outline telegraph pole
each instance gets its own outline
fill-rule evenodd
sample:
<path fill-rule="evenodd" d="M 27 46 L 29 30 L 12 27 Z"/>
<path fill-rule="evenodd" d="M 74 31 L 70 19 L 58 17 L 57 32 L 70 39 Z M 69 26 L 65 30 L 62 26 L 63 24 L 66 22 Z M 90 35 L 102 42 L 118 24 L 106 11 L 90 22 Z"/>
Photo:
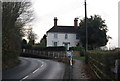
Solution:
<path fill-rule="evenodd" d="M 86 43 L 85 56 L 85 62 L 87 65 L 88 61 L 88 36 L 87 23 L 87 11 L 86 4 L 86 0 L 85 1 L 85 22 L 86 34 Z"/>

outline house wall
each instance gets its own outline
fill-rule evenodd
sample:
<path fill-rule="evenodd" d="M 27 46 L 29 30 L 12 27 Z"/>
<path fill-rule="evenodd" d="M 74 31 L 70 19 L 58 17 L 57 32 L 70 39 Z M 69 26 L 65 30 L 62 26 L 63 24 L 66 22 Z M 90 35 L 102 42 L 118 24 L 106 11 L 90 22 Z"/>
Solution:
<path fill-rule="evenodd" d="M 47 47 L 50 46 L 54 46 L 54 42 L 57 42 L 59 44 L 56 46 L 64 46 L 63 42 L 70 42 L 70 47 L 75 46 L 77 45 L 75 44 L 77 44 L 79 40 L 76 39 L 76 34 L 72 34 L 68 33 L 67 32 L 68 36 L 68 39 L 65 39 L 65 35 L 66 33 L 56 33 L 57 34 L 58 34 L 58 38 L 54 38 L 54 33 L 47 33 Z"/>

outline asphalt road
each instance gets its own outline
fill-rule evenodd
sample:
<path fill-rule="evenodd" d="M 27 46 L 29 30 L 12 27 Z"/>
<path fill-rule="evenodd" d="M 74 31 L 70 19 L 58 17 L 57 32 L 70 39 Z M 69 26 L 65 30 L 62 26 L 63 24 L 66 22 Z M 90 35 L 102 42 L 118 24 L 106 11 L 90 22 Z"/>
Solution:
<path fill-rule="evenodd" d="M 3 72 L 2 76 L 3 80 L 4 81 L 4 79 L 11 79 L 15 80 L 15 79 L 19 81 L 23 81 L 27 79 L 27 81 L 29 80 L 32 81 L 32 80 L 37 81 L 35 80 L 41 81 L 53 79 L 55 80 L 59 79 L 63 79 L 63 78 L 65 67 L 63 63 L 56 62 L 51 60 L 40 59 L 30 58 L 21 57 L 19 58 L 21 61 L 21 63 L 17 66 L 4 72 Z"/>

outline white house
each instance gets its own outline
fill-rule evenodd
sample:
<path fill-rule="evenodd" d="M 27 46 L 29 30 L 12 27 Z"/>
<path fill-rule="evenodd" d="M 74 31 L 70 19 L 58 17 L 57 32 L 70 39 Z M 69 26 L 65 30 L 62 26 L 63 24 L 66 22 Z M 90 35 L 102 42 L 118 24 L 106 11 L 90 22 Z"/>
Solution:
<path fill-rule="evenodd" d="M 57 24 L 57 20 L 58 20 L 56 16 L 54 19 L 54 25 L 51 29 L 47 31 L 47 47 L 52 46 L 66 46 L 67 48 L 72 47 L 77 45 L 79 41 L 79 37 L 77 33 L 78 29 L 77 31 L 78 27 L 78 21 L 76 17 L 74 21 L 74 26 L 58 26 Z"/>

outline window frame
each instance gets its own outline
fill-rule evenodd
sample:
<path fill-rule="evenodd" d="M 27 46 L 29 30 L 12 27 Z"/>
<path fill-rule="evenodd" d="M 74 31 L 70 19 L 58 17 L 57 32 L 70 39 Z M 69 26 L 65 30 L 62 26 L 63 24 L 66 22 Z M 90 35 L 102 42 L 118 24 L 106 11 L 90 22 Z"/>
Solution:
<path fill-rule="evenodd" d="M 65 34 L 65 39 L 68 39 L 68 34 Z"/>
<path fill-rule="evenodd" d="M 54 33 L 54 38 L 57 39 L 58 38 L 58 34 L 56 33 Z"/>

